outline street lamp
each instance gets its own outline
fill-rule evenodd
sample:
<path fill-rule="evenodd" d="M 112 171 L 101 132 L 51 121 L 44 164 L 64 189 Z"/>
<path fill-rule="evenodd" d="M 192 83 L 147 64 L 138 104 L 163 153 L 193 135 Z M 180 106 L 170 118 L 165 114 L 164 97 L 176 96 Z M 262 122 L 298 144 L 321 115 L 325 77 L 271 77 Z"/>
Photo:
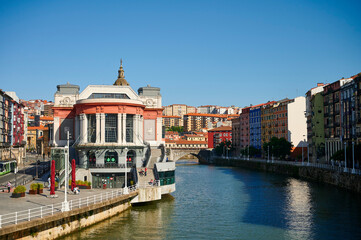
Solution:
<path fill-rule="evenodd" d="M 302 144 L 302 165 L 304 165 L 304 152 L 303 154 L 304 150 L 305 138 Z"/>
<path fill-rule="evenodd" d="M 126 148 L 124 149 L 125 155 L 125 186 L 123 192 L 125 194 L 129 194 L 128 188 L 127 185 L 127 156 L 128 148 Z"/>
<path fill-rule="evenodd" d="M 65 156 L 65 189 L 64 202 L 62 204 L 62 212 L 69 211 L 70 211 L 69 204 L 69 202 L 67 200 L 67 190 L 68 186 L 67 185 L 69 184 L 68 179 L 68 167 L 70 151 L 69 150 L 69 131 L 67 131 L 67 146 L 64 148 L 67 150 Z"/>
<path fill-rule="evenodd" d="M 309 145 L 307 141 L 307 159 L 308 161 L 307 166 L 311 165 L 310 164 L 309 159 Z"/>
<path fill-rule="evenodd" d="M 269 144 L 268 147 L 268 157 L 267 162 L 269 163 L 270 160 L 269 155 Z"/>
<path fill-rule="evenodd" d="M 354 152 L 354 147 L 355 143 L 356 142 L 352 141 L 352 153 L 353 165 L 352 174 L 355 174 L 356 173 L 355 169 L 355 165 Z"/>
<path fill-rule="evenodd" d="M 250 160 L 250 156 L 249 149 L 250 151 L 249 147 L 250 147 L 248 144 L 248 160 Z"/>
<path fill-rule="evenodd" d="M 345 161 L 345 165 L 344 172 L 347 172 L 347 164 L 346 151 L 346 140 L 344 143 L 344 149 Z"/>

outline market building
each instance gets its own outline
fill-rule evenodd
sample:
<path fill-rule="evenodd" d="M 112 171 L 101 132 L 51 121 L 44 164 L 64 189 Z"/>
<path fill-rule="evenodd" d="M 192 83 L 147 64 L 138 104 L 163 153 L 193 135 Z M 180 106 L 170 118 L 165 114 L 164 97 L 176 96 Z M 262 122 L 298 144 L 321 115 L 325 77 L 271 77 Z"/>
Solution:
<path fill-rule="evenodd" d="M 161 180 L 160 176 L 168 176 L 170 181 L 160 181 L 167 184 L 170 192 L 175 190 L 174 177 L 175 163 L 163 163 L 167 166 L 162 169 L 162 163 L 166 161 L 164 141 L 162 134 L 162 100 L 160 92 L 160 88 L 148 86 L 139 88 L 137 93 L 130 87 L 124 76 L 122 63 L 118 72 L 118 78 L 113 85 L 89 85 L 80 93 L 79 86 L 70 84 L 58 85 L 53 108 L 54 114 L 54 122 L 52 144 L 54 148 L 53 155 L 55 156 L 67 143 L 67 133 L 69 133 L 71 158 L 76 159 L 78 168 L 76 174 L 78 179 L 91 182 L 93 188 L 105 187 L 112 188 L 120 188 L 128 185 L 138 183 L 139 178 L 138 173 L 139 168 L 148 168 L 151 179 Z M 57 169 L 63 169 L 61 159 Z"/>

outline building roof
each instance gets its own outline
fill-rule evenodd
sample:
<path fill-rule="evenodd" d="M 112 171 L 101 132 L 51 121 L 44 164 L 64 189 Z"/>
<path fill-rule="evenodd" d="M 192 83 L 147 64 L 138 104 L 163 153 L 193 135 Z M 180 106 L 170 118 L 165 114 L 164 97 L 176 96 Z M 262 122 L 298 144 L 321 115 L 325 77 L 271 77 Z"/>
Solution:
<path fill-rule="evenodd" d="M 45 127 L 41 125 L 42 126 L 30 126 L 26 128 L 29 130 L 48 130 L 48 127 Z"/>
<path fill-rule="evenodd" d="M 228 116 L 232 116 L 231 115 L 225 114 L 211 114 L 195 113 L 188 113 L 184 115 L 193 116 L 197 116 L 212 117 L 227 118 Z"/>
<path fill-rule="evenodd" d="M 53 121 L 54 119 L 54 117 L 48 116 L 42 116 L 41 115 L 40 120 L 47 121 Z M 33 119 L 36 117 L 32 116 L 29 116 L 29 119 Z"/>
<path fill-rule="evenodd" d="M 163 115 L 162 118 L 182 118 L 179 116 L 171 116 Z"/>
<path fill-rule="evenodd" d="M 223 131 L 232 131 L 232 127 L 228 126 L 222 126 L 220 127 L 208 130 L 208 132 Z"/>
<path fill-rule="evenodd" d="M 122 60 L 121 58 L 120 67 L 118 71 L 118 78 L 115 82 L 114 85 L 121 86 L 129 86 L 129 84 L 126 80 L 124 74 L 124 70 L 122 66 Z"/>
<path fill-rule="evenodd" d="M 177 144 L 208 144 L 208 142 L 206 141 L 195 141 L 179 140 L 175 140 L 174 142 Z"/>

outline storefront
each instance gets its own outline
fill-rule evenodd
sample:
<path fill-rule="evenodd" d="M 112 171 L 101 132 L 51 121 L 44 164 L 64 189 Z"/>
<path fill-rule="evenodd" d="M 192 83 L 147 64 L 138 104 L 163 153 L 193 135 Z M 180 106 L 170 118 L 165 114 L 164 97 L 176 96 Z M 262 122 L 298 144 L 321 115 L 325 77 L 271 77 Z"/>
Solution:
<path fill-rule="evenodd" d="M 123 173 L 93 173 L 92 176 L 92 184 L 93 188 L 122 188 L 126 185 L 124 184 L 125 174 Z M 132 179 L 131 173 L 126 174 L 128 178 L 128 182 L 127 186 L 130 186 L 131 183 L 130 179 Z"/>

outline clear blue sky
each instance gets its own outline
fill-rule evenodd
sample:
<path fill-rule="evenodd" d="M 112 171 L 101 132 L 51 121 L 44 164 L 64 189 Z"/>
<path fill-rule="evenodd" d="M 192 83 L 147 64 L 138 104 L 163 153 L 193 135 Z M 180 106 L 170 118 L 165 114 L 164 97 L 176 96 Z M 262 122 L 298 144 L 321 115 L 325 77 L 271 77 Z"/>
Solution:
<path fill-rule="evenodd" d="M 89 0 L 79 1 L 16 1 L 0 1 L 0 88 L 7 91 L 15 91 L 21 99 L 41 99 L 52 100 L 58 84 L 70 83 L 79 85 L 82 91 L 89 84 L 113 84 L 116 79 L 120 58 L 122 58 L 126 78 L 134 90 L 147 85 L 160 87 L 163 98 L 163 105 L 182 103 L 195 106 L 210 104 L 226 106 L 232 105 L 241 106 L 303 95 L 318 82 L 332 82 L 361 72 L 361 1 L 254 0 L 220 1 L 93 1 Z"/>

